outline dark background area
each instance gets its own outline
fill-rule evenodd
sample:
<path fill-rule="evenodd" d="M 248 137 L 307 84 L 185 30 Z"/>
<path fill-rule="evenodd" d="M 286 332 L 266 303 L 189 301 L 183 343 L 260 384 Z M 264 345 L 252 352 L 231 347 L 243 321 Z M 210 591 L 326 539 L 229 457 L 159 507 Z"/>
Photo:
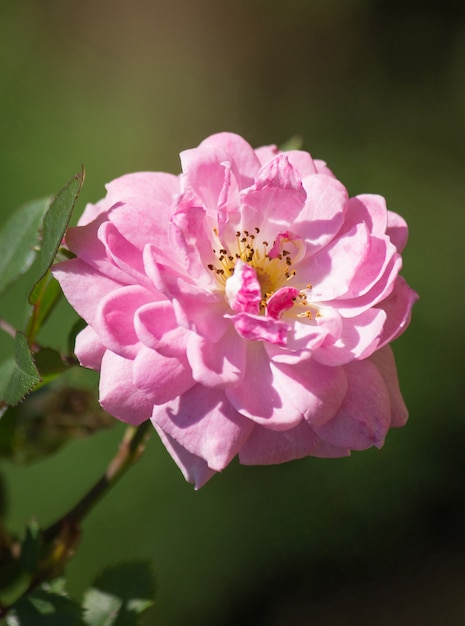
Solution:
<path fill-rule="evenodd" d="M 145 623 L 170 626 L 253 626 L 454 624 L 465 624 L 465 473 L 464 348 L 465 60 L 465 5 L 462 1 L 336 0 L 161 1 L 83 0 L 3 0 L 0 7 L 0 221 L 24 201 L 56 192 L 84 163 L 88 174 L 77 211 L 104 195 L 104 183 L 126 172 L 141 170 L 179 171 L 178 151 L 197 145 L 207 135 L 224 129 L 241 133 L 252 145 L 279 144 L 298 134 L 311 155 L 326 160 L 353 195 L 369 191 L 386 196 L 390 208 L 408 219 L 411 239 L 404 255 L 404 276 L 420 295 L 410 330 L 394 344 L 402 389 L 411 414 L 407 427 L 389 434 L 385 447 L 338 460 L 305 459 L 277 467 L 230 467 L 197 493 L 187 483 L 154 435 L 142 460 L 86 521 L 81 546 L 68 568 L 70 592 L 78 595 L 107 564 L 133 557 L 150 559 L 157 575 L 158 601 Z M 72 444 L 34 466 L 1 465 L 9 491 L 8 524 L 19 531 L 34 513 L 44 525 L 63 514 L 103 471 L 124 430 L 118 423 L 113 429 Z M 42 341 L 61 346 L 74 318 L 70 308 L 63 304 Z M 22 313 L 20 286 L 0 300 L 0 316 L 14 322 Z M 8 339 L 1 337 L 0 350 L 9 350 Z"/>

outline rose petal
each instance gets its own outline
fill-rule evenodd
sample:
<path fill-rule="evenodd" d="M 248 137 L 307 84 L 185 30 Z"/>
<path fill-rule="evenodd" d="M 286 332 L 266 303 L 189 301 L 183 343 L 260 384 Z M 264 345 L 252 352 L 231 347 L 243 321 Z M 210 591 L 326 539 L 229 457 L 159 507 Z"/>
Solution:
<path fill-rule="evenodd" d="M 309 456 L 328 458 L 335 458 L 349 455 L 349 450 L 324 441 L 318 437 L 312 428 L 306 422 L 302 422 L 293 428 L 283 431 L 275 431 L 256 425 L 239 453 L 240 463 L 246 465 L 261 465 L 278 464 Z"/>
<path fill-rule="evenodd" d="M 151 394 L 137 389 L 133 383 L 132 373 L 133 361 L 119 356 L 107 350 L 103 356 L 100 379 L 99 396 L 100 403 L 105 410 L 113 416 L 132 425 L 137 425 L 151 417 L 154 403 Z"/>
<path fill-rule="evenodd" d="M 144 346 L 138 352 L 133 363 L 133 381 L 136 388 L 142 391 L 149 393 L 155 405 L 161 405 L 183 394 L 195 384 L 192 373 L 186 358 L 167 358 Z"/>
<path fill-rule="evenodd" d="M 164 432 L 162 428 L 155 423 L 153 423 L 155 429 L 164 445 L 173 459 L 176 463 L 181 471 L 186 481 L 194 484 L 196 490 L 205 485 L 216 472 L 210 468 L 205 460 L 189 452 L 173 438 Z"/>
<path fill-rule="evenodd" d="M 389 393 L 383 378 L 375 365 L 368 360 L 351 362 L 344 367 L 348 383 L 348 390 L 344 400 L 337 414 L 333 419 L 321 426 L 315 428 L 316 434 L 324 440 L 334 445 L 353 450 L 362 450 L 372 446 L 381 447 L 390 425 L 391 417 L 391 409 Z"/>
<path fill-rule="evenodd" d="M 238 414 L 225 398 L 223 392 L 218 389 L 206 389 L 201 385 L 195 385 L 180 397 L 159 408 L 155 408 L 153 413 L 152 422 L 160 427 L 190 453 L 206 460 L 209 467 L 217 471 L 224 469 L 238 452 L 248 437 L 253 427 L 253 422 Z"/>

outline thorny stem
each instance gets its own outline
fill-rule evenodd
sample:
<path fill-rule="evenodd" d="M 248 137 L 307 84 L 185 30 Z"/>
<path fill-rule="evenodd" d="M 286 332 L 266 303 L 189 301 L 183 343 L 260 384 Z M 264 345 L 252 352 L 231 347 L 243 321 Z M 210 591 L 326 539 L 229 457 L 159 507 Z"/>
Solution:
<path fill-rule="evenodd" d="M 0 619 L 5 616 L 18 601 L 33 591 L 43 582 L 54 577 L 59 574 L 67 562 L 73 555 L 80 537 L 80 524 L 101 499 L 110 491 L 119 480 L 140 458 L 144 450 L 149 435 L 150 421 L 147 420 L 137 427 L 129 426 L 126 430 L 120 444 L 117 452 L 110 462 L 104 474 L 72 509 L 61 518 L 42 532 L 42 540 L 45 551 L 36 573 L 32 575 L 32 580 L 25 592 L 12 604 L 8 606 L 0 606 Z"/>

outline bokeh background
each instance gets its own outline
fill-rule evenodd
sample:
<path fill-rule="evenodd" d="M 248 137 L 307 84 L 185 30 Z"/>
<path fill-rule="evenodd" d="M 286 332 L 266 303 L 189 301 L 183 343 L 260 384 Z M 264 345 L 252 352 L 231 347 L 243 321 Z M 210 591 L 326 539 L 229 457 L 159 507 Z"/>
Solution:
<path fill-rule="evenodd" d="M 308 152 L 327 161 L 352 194 L 374 191 L 387 197 L 389 207 L 406 217 L 411 230 L 402 273 L 421 296 L 409 331 L 394 345 L 403 392 L 411 414 L 406 428 L 391 432 L 384 447 L 339 460 L 306 459 L 278 467 L 252 468 L 234 464 L 197 493 L 185 480 L 154 436 L 144 458 L 85 521 L 83 541 L 68 568 L 70 592 L 78 596 L 104 566 L 132 557 L 150 559 L 157 576 L 158 601 L 144 623 L 168 626 L 281 626 L 369 624 L 465 624 L 465 426 L 464 395 L 465 333 L 464 242 L 465 224 L 465 4 L 460 0 L 238 0 L 229 3 L 221 0 L 80 0 L 1 0 L 0 11 L 0 221 L 23 202 L 55 192 L 84 164 L 88 174 L 78 207 L 103 196 L 106 181 L 133 170 L 179 171 L 178 153 L 216 131 L 229 130 L 243 134 L 253 146 L 283 142 L 299 134 Z M 64 513 L 103 471 L 122 434 L 121 424 L 90 438 L 70 443 L 58 453 L 29 467 L 1 464 L 8 491 L 8 524 L 19 531 L 34 513 L 45 526 Z M 63 304 L 44 340 L 61 346 L 74 314 Z M 15 322 L 22 313 L 19 290 L 12 289 L 0 303 L 0 315 Z"/>

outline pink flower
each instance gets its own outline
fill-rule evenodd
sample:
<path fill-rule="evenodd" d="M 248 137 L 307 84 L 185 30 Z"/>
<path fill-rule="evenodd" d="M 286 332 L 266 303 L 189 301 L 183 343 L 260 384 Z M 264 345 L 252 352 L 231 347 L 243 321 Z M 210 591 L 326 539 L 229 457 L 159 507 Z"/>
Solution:
<path fill-rule="evenodd" d="M 307 456 L 338 457 L 383 443 L 389 427 L 404 425 L 408 415 L 399 390 L 394 359 L 388 344 L 406 329 L 416 295 L 399 275 L 402 251 L 407 239 L 407 226 L 401 217 L 387 210 L 383 197 L 363 194 L 352 198 L 324 163 L 301 151 L 280 152 L 273 146 L 254 150 L 240 136 L 226 133 L 210 136 L 197 148 L 181 153 L 182 174 L 138 173 L 124 176 L 109 183 L 105 200 L 87 207 L 78 227 L 69 229 L 66 242 L 77 257 L 56 266 L 54 273 L 70 303 L 89 325 L 77 337 L 76 353 L 83 366 L 100 370 L 100 403 L 116 418 L 135 425 L 149 418 L 186 478 L 200 488 L 215 472 L 223 470 L 237 454 L 243 464 L 273 464 Z"/>

